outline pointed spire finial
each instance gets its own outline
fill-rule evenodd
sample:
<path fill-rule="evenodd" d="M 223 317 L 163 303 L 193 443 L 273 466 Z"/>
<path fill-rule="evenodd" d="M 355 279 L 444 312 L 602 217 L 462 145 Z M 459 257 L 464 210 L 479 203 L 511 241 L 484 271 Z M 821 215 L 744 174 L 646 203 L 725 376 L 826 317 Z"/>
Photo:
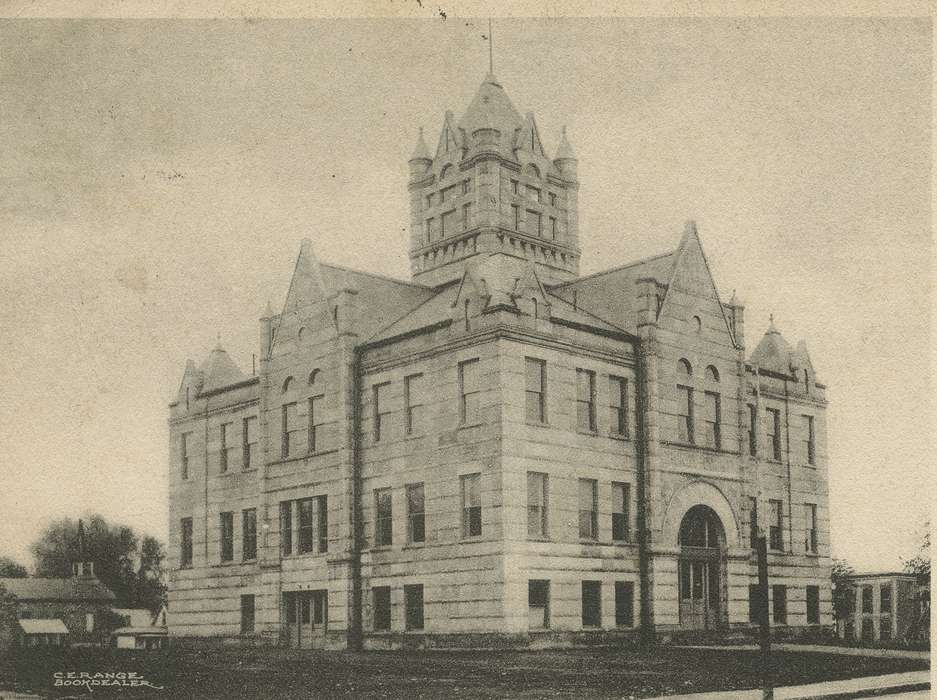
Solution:
<path fill-rule="evenodd" d="M 492 25 L 492 21 L 489 16 L 488 22 L 488 26 L 489 30 L 488 34 L 489 46 L 489 74 L 494 76 L 493 67 L 493 42 Z"/>

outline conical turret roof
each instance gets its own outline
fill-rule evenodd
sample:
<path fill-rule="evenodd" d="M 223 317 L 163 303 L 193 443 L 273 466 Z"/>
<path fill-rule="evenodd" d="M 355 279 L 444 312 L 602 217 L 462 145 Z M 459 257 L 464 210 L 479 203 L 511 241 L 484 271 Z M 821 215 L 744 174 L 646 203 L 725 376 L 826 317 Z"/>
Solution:
<path fill-rule="evenodd" d="M 776 328 L 772 316 L 767 331 L 751 355 L 749 361 L 760 368 L 784 374 L 790 374 L 792 363 L 792 349 L 790 345 Z"/>
<path fill-rule="evenodd" d="M 489 73 L 484 80 L 458 125 L 469 138 L 477 130 L 483 128 L 491 128 L 499 130 L 503 137 L 513 136 L 515 130 L 523 127 L 524 121 L 499 82 L 493 74 Z"/>
<path fill-rule="evenodd" d="M 563 126 L 560 140 L 554 160 L 562 160 L 567 159 L 572 160 L 576 160 L 576 155 L 569 141 L 568 142 L 566 127 Z"/>
<path fill-rule="evenodd" d="M 201 367 L 204 379 L 202 391 L 206 392 L 234 384 L 246 379 L 246 377 L 223 348 L 219 342 Z"/>
<path fill-rule="evenodd" d="M 412 154 L 410 158 L 411 161 L 416 160 L 432 160 L 432 157 L 425 141 L 422 127 L 420 127 L 418 137 Z"/>

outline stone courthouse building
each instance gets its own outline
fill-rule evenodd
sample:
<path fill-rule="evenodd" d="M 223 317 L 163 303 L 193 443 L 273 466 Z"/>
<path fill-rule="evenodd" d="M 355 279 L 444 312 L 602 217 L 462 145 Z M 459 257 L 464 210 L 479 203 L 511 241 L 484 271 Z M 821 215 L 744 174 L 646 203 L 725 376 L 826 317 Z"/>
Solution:
<path fill-rule="evenodd" d="M 773 626 L 792 630 L 831 624 L 825 394 L 803 343 L 792 347 L 772 324 L 753 350 L 746 349 L 742 304 L 720 299 L 694 224 L 662 246 L 662 254 L 581 277 L 577 159 L 564 131 L 551 158 L 532 114 L 522 115 L 490 73 L 460 119 L 446 112 L 434 151 L 421 134 L 409 163 L 411 280 L 404 282 L 319 261 L 309 240 L 302 243 L 283 309 L 260 318 L 259 367 L 253 376 L 243 374 L 219 345 L 200 367 L 189 361 L 170 412 L 170 635 L 318 647 L 545 645 L 609 640 L 649 632 L 749 628 L 756 612 L 751 589 L 758 580 L 752 539 L 767 536 Z"/>

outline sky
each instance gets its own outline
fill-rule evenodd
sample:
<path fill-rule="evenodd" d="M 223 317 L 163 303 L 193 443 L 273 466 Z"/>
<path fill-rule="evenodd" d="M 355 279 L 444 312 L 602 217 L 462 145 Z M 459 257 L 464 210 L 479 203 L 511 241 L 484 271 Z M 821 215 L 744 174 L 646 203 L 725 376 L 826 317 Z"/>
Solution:
<path fill-rule="evenodd" d="M 446 109 L 463 112 L 488 70 L 487 23 L 450 17 L 418 20 L 167 20 L 0 21 L 0 309 L 0 553 L 30 564 L 28 545 L 51 519 L 93 511 L 165 539 L 167 531 L 168 412 L 188 357 L 201 363 L 218 338 L 247 373 L 259 345 L 259 318 L 268 300 L 281 306 L 301 239 L 309 236 L 321 260 L 408 279 L 407 159 L 422 125 L 433 148 Z M 583 274 L 673 249 L 687 219 L 695 220 L 721 295 L 744 301 L 749 353 L 767 328 L 769 313 L 790 343 L 806 339 L 819 380 L 828 385 L 832 553 L 863 570 L 897 569 L 900 556 L 911 557 L 932 496 L 930 376 L 931 228 L 931 30 L 929 20 L 822 18 L 603 19 L 495 19 L 494 71 L 520 112 L 534 111 L 547 152 L 553 152 L 564 124 L 580 160 L 580 236 Z"/>

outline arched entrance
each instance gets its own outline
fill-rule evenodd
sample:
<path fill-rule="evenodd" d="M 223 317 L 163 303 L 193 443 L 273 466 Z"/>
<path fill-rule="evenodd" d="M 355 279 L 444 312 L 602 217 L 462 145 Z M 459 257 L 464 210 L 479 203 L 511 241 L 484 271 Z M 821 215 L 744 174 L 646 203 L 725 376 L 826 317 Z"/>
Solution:
<path fill-rule="evenodd" d="M 696 505 L 689 509 L 683 517 L 679 532 L 680 555 L 678 561 L 679 597 L 679 614 L 680 626 L 685 629 L 714 629 L 721 626 L 724 618 L 725 604 L 724 584 L 726 575 L 726 537 L 721 521 L 713 509 L 705 505 Z"/>

